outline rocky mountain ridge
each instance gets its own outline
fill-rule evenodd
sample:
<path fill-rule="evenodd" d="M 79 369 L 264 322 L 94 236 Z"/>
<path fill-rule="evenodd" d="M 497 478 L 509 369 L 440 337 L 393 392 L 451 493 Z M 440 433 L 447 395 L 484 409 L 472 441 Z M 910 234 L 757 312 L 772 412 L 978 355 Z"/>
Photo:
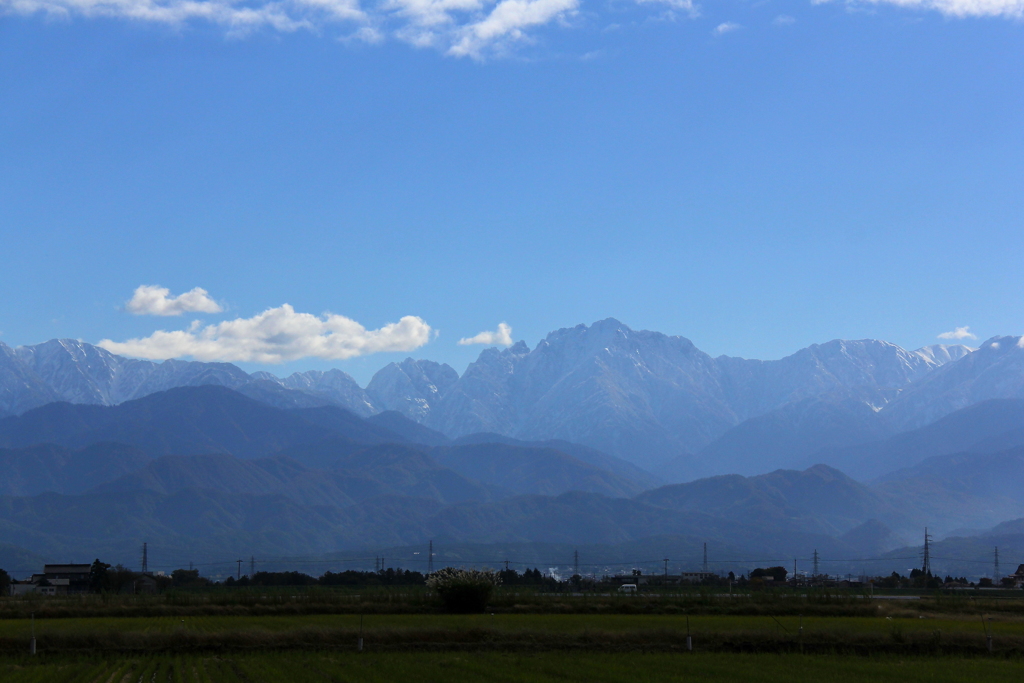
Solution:
<path fill-rule="evenodd" d="M 811 415 L 836 416 L 836 406 L 848 405 L 855 413 L 864 406 L 884 415 L 894 431 L 911 428 L 981 399 L 1024 396 L 1024 352 L 1013 337 L 984 343 L 977 361 L 968 346 L 936 345 L 913 351 L 878 340 L 837 340 L 811 346 L 777 361 L 708 356 L 683 337 L 633 330 L 613 318 L 552 332 L 532 350 L 522 341 L 506 349 L 486 348 L 461 376 L 450 366 L 411 358 L 384 366 L 364 388 L 340 369 L 302 372 L 283 378 L 262 371 L 249 375 L 233 364 L 170 360 L 161 363 L 121 357 L 81 341 L 57 340 L 13 349 L 0 342 L 0 415 L 15 415 L 56 400 L 108 406 L 180 386 L 221 385 L 276 407 L 295 408 L 336 404 L 364 417 L 392 410 L 452 438 L 485 432 L 528 441 L 559 439 L 593 447 L 651 469 L 668 460 L 700 452 L 746 423 L 780 411 L 775 428 L 803 430 Z M 860 438 L 816 425 L 807 428 L 827 435 L 824 443 L 802 437 L 807 449 L 848 445 Z M 861 418 L 837 416 L 841 423 L 857 426 Z M 792 408 L 823 402 L 827 409 Z"/>

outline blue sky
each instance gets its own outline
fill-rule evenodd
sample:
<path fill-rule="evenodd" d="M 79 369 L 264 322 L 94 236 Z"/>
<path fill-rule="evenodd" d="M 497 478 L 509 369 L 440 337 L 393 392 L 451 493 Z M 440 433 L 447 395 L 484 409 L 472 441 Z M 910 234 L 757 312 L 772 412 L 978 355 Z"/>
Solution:
<path fill-rule="evenodd" d="M 410 355 L 448 362 L 461 372 L 483 347 L 456 343 L 505 322 L 532 346 L 550 330 L 613 316 L 632 326 L 686 336 L 709 353 L 773 359 L 833 338 L 881 338 L 912 348 L 936 342 L 938 334 L 965 325 L 978 335 L 1020 334 L 1024 224 L 1024 1 L 1014 0 L 885 3 L 723 2 L 714 3 L 541 0 L 384 2 L 184 3 L 159 0 L 0 0 L 0 340 L 12 346 L 69 336 L 155 356 L 191 352 L 280 373 L 338 366 L 365 382 L 382 364 Z M 202 287 L 211 301 L 175 316 L 135 315 L 125 306 L 140 285 L 167 287 L 169 298 Z"/>

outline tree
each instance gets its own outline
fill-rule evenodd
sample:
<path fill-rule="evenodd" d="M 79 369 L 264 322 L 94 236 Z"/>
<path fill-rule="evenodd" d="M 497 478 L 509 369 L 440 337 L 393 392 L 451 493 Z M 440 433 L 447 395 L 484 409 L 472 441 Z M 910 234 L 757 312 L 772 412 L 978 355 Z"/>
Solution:
<path fill-rule="evenodd" d="M 0 595 L 6 595 L 8 591 L 11 581 L 9 574 L 4 570 L 0 568 Z"/>
<path fill-rule="evenodd" d="M 109 578 L 107 570 L 112 566 L 102 562 L 97 558 L 91 566 L 89 577 L 89 586 L 90 592 L 99 593 L 108 590 L 109 586 Z"/>
<path fill-rule="evenodd" d="M 784 582 L 786 579 L 788 571 L 784 566 L 776 566 L 775 567 L 761 568 L 757 568 L 750 573 L 750 578 L 756 578 L 771 577 L 773 581 Z"/>

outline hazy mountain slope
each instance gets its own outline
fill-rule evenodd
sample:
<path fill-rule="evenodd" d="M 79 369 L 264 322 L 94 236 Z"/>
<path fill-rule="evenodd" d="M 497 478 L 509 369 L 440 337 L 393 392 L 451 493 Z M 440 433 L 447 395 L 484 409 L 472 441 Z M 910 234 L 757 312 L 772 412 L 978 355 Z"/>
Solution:
<path fill-rule="evenodd" d="M 382 427 L 402 437 L 407 441 L 428 446 L 437 446 L 449 444 L 451 440 L 443 434 L 416 422 L 396 411 L 388 410 L 366 418 L 370 424 Z"/>
<path fill-rule="evenodd" d="M 15 449 L 0 449 L 0 495 L 29 496 L 48 491 L 68 494 L 81 493 L 99 484 L 145 467 L 152 459 L 137 447 L 113 443 L 98 443 L 76 451 L 50 444 L 44 444 Z"/>
<path fill-rule="evenodd" d="M 176 388 L 115 406 L 78 405 L 58 403 L 35 409 L 21 416 L 0 419 L 0 446 L 17 447 L 41 443 L 56 443 L 73 449 L 100 442 L 117 442 L 135 445 L 151 455 L 227 452 L 246 457 L 270 454 L 291 445 L 317 442 L 337 436 L 334 431 L 307 422 L 295 412 L 279 410 L 248 398 L 224 387 L 202 386 Z"/>
<path fill-rule="evenodd" d="M 929 458 L 912 467 L 890 473 L 872 483 L 872 488 L 877 492 L 902 501 L 908 506 L 914 508 L 936 533 L 941 534 L 956 528 L 971 527 L 988 527 L 1005 520 L 1024 516 L 1024 445 L 1011 450 L 994 453 L 960 453 Z"/>
<path fill-rule="evenodd" d="M 337 369 L 333 369 L 326 371 L 313 370 L 301 373 L 297 372 L 285 378 L 281 378 L 266 372 L 253 373 L 252 379 L 274 382 L 285 388 L 307 394 L 329 404 L 340 406 L 362 417 L 374 414 L 379 410 L 366 393 L 349 374 Z"/>
<path fill-rule="evenodd" d="M 467 501 L 487 501 L 496 497 L 493 487 L 486 486 L 438 463 L 433 457 L 416 448 L 397 444 L 386 444 L 365 448 L 342 457 L 331 467 L 331 474 L 355 477 L 374 482 L 376 488 L 358 491 L 351 494 L 357 501 L 383 495 L 425 498 L 443 503 L 453 503 Z"/>
<path fill-rule="evenodd" d="M 981 344 L 978 349 L 954 362 L 948 363 L 902 392 L 897 400 L 885 409 L 886 417 L 895 425 L 904 430 L 924 426 L 944 416 L 971 405 L 992 399 L 1024 399 L 1024 350 L 1021 346 L 1022 337 L 994 337 Z"/>
<path fill-rule="evenodd" d="M 633 482 L 643 489 L 655 488 L 665 483 L 649 472 L 627 461 L 589 447 L 558 439 L 539 441 L 526 441 L 491 433 L 479 433 L 464 436 L 455 441 L 452 445 L 482 444 L 489 443 L 502 444 L 527 448 L 540 448 L 557 450 L 576 459 L 625 478 Z"/>
<path fill-rule="evenodd" d="M 490 443 L 486 444 L 471 444 L 434 448 L 429 455 L 440 464 L 476 481 L 498 487 L 515 494 L 533 493 L 537 494 L 556 495 L 569 491 L 584 491 L 600 493 L 612 497 L 629 497 L 643 489 L 630 480 L 590 465 L 554 449 L 546 448 L 529 448 Z"/>
<path fill-rule="evenodd" d="M 332 401 L 307 392 L 287 388 L 274 381 L 262 379 L 255 379 L 235 388 L 238 393 L 270 406 L 282 409 L 315 408 L 336 405 Z"/>
<path fill-rule="evenodd" d="M 779 528 L 834 535 L 844 533 L 872 518 L 890 518 L 899 514 L 892 504 L 866 486 L 829 467 L 818 465 L 803 471 L 781 470 L 750 478 L 737 475 L 726 475 L 699 480 L 691 483 L 666 486 L 637 496 L 638 501 L 687 513 L 699 512 L 737 521 L 747 522 L 753 520 Z"/>
<path fill-rule="evenodd" d="M 1024 437 L 1024 399 L 993 399 L 976 404 L 950 414 L 927 426 L 892 436 L 888 439 L 840 449 L 824 449 L 808 458 L 839 468 L 862 480 L 868 480 L 896 470 L 912 466 L 929 457 L 960 452 L 977 452 L 985 442 L 999 448 L 1007 448 L 1024 443 L 1024 441 L 1015 441 L 1014 436 Z M 959 362 L 973 358 L 974 353 Z"/>
<path fill-rule="evenodd" d="M 446 393 L 459 379 L 458 373 L 448 365 L 426 360 L 416 360 L 408 358 L 400 363 L 390 363 L 375 374 L 366 388 L 366 393 L 384 410 L 394 411 L 420 422 L 424 422 Z"/>
<path fill-rule="evenodd" d="M 318 426 L 357 442 L 365 444 L 403 443 L 407 440 L 401 435 L 389 429 L 380 423 L 361 418 L 347 410 L 336 406 L 323 406 L 313 408 L 295 409 L 287 412 L 292 416 L 297 417 L 310 424 Z"/>
<path fill-rule="evenodd" d="M 891 435 L 894 431 L 865 400 L 844 393 L 804 399 L 789 404 L 763 415 L 746 420 L 730 430 L 697 454 L 707 468 L 717 473 L 757 474 L 779 468 L 805 467 L 812 463 L 817 453 L 825 448 L 839 448 L 882 439 Z M 682 481 L 690 480 L 687 459 L 681 468 L 664 467 L 658 472 L 669 480 Z"/>

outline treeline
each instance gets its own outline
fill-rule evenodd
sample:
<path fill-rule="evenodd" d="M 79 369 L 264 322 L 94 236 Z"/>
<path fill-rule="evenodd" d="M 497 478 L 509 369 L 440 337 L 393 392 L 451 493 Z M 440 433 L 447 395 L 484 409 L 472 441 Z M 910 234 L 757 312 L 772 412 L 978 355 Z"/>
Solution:
<path fill-rule="evenodd" d="M 422 586 L 426 584 L 427 575 L 421 572 L 397 568 L 388 568 L 380 571 L 368 571 L 348 570 L 340 572 L 329 571 L 318 577 L 297 571 L 275 572 L 258 571 L 251 576 L 229 577 L 220 582 L 213 581 L 199 575 L 198 570 L 177 569 L 166 578 L 164 588 L 186 588 L 208 586 L 238 587 L 273 586 L 340 586 L 361 587 Z M 537 568 L 527 569 L 521 573 L 511 568 L 498 572 L 502 585 L 517 586 L 530 586 L 555 590 L 564 583 L 544 574 Z"/>

